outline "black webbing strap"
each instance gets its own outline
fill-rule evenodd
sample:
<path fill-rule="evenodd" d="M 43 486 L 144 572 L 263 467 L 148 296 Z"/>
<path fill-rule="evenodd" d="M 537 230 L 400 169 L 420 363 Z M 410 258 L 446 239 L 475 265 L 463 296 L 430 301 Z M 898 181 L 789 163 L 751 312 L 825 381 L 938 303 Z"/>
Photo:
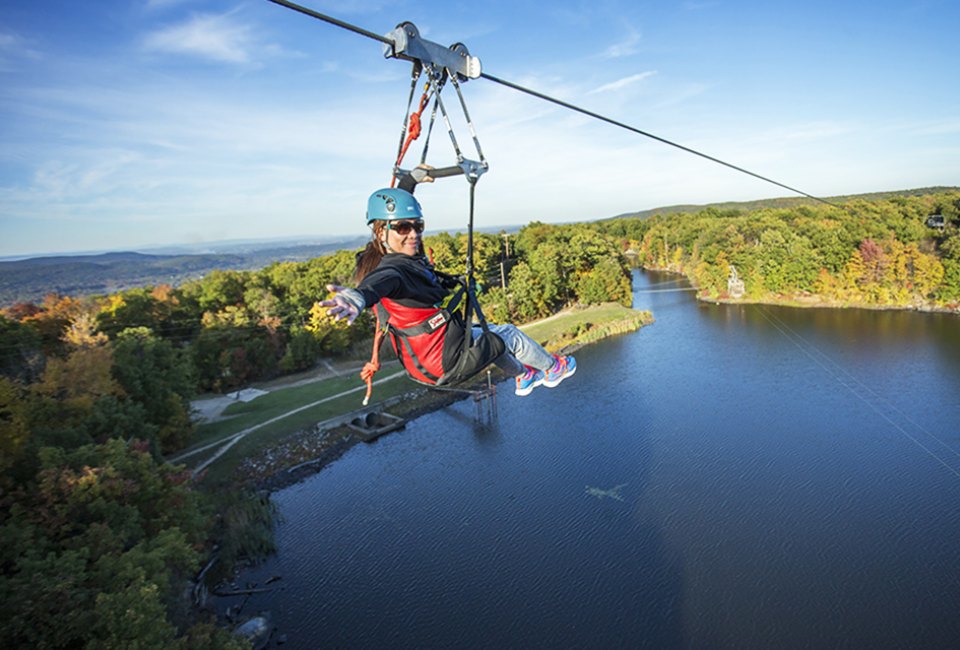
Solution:
<path fill-rule="evenodd" d="M 470 190 L 468 233 L 466 265 L 466 275 L 463 281 L 463 287 L 467 297 L 464 308 L 464 320 L 465 326 L 468 330 L 464 338 L 463 352 L 465 355 L 473 343 L 472 336 L 472 321 L 475 312 L 484 334 L 490 332 L 476 296 L 476 285 L 473 272 L 473 239 L 474 219 L 475 191 L 477 176 L 468 175 Z"/>
<path fill-rule="evenodd" d="M 376 326 L 377 328 L 385 331 L 389 330 L 389 322 L 390 314 L 381 302 L 377 302 L 374 307 L 374 311 L 376 316 L 377 321 Z"/>
<path fill-rule="evenodd" d="M 466 283 L 460 278 L 456 278 L 459 287 L 448 302 L 446 306 L 447 311 L 452 313 L 458 309 L 460 302 L 466 294 Z"/>

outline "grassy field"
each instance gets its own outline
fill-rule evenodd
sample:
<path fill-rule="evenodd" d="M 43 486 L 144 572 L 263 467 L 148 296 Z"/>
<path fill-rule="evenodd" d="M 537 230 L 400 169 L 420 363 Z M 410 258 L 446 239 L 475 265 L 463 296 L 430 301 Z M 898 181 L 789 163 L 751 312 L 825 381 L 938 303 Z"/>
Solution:
<path fill-rule="evenodd" d="M 573 344 L 591 342 L 587 332 L 610 329 L 605 335 L 616 333 L 612 330 L 618 327 L 626 327 L 622 331 L 632 331 L 653 320 L 648 312 L 639 312 L 617 303 L 606 303 L 585 308 L 565 311 L 557 315 L 536 322 L 521 326 L 523 331 L 552 351 Z"/>

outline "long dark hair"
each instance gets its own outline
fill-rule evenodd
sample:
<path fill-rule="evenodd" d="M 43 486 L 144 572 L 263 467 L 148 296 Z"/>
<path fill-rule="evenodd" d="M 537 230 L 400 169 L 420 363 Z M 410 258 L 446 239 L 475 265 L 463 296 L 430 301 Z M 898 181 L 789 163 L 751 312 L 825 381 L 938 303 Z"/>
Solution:
<path fill-rule="evenodd" d="M 382 241 L 385 232 L 386 222 L 381 220 L 377 220 L 372 223 L 372 234 L 371 239 L 363 250 L 357 254 L 355 271 L 354 272 L 354 283 L 358 284 L 372 271 L 378 266 L 382 258 L 387 253 Z"/>
<path fill-rule="evenodd" d="M 363 250 L 357 254 L 353 282 L 358 284 L 379 265 L 384 255 L 388 252 L 383 243 L 386 235 L 387 222 L 383 220 L 374 220 L 372 224 L 372 234 L 371 239 Z M 419 255 L 425 255 L 422 237 L 419 242 Z"/>

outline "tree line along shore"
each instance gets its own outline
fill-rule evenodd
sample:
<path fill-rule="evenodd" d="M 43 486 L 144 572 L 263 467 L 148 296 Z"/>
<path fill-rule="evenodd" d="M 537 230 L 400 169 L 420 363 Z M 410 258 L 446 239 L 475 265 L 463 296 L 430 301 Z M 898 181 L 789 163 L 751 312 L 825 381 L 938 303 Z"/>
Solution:
<path fill-rule="evenodd" d="M 5 647 L 98 645 L 110 648 L 136 638 L 142 647 L 229 648 L 243 645 L 219 628 L 210 613 L 198 612 L 182 596 L 216 545 L 222 561 L 205 575 L 212 585 L 228 574 L 230 564 L 270 552 L 270 501 L 253 490 L 205 490 L 188 469 L 162 460 L 195 445 L 199 428 L 191 417 L 190 400 L 198 394 L 230 391 L 315 367 L 320 359 L 360 359 L 369 353 L 370 322 L 365 314 L 351 329 L 332 321 L 315 305 L 328 283 L 349 284 L 356 251 L 341 251 L 309 261 L 276 263 L 256 271 L 217 271 L 177 287 L 158 285 L 98 296 L 49 296 L 39 304 L 21 303 L 0 310 L 0 526 L 2 562 L 0 589 L 8 606 L 0 615 L 0 641 Z M 960 302 L 960 191 L 948 189 L 842 202 L 839 207 L 808 203 L 750 210 L 716 208 L 557 226 L 533 222 L 514 234 L 476 235 L 475 260 L 485 312 L 492 322 L 532 322 L 571 308 L 631 303 L 630 265 L 685 273 L 703 299 L 730 300 L 730 266 L 743 282 L 740 300 L 812 302 L 841 306 L 957 310 Z M 425 238 L 439 269 L 462 273 L 466 236 L 442 233 Z M 597 320 L 573 325 L 558 335 L 561 346 L 611 333 Z"/>

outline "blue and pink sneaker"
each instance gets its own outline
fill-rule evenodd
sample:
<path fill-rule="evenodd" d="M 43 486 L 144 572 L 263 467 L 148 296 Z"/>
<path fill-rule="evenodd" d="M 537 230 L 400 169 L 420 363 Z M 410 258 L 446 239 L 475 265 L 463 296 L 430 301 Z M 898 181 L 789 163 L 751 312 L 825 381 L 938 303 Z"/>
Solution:
<path fill-rule="evenodd" d="M 562 357 L 556 356 L 556 362 L 553 368 L 547 371 L 542 385 L 552 388 L 557 386 L 565 379 L 573 375 L 576 370 L 576 362 L 574 356 L 566 356 Z"/>
<path fill-rule="evenodd" d="M 527 369 L 525 373 L 516 377 L 516 395 L 521 396 L 525 396 L 530 394 L 534 388 L 544 383 L 545 376 L 544 372 L 527 366 Z"/>

